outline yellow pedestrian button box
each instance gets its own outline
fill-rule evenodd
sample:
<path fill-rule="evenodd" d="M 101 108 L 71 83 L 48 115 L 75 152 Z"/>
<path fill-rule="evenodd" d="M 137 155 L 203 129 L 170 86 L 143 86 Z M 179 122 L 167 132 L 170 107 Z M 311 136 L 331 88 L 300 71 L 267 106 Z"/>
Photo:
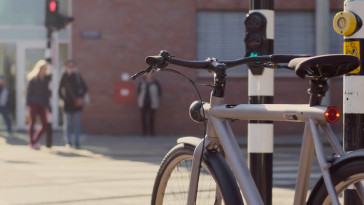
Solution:
<path fill-rule="evenodd" d="M 362 25 L 362 22 L 360 18 L 355 14 L 349 11 L 341 11 L 336 14 L 333 20 L 333 27 L 335 31 L 336 32 L 341 35 L 348 36 L 352 35 L 360 29 Z"/>
<path fill-rule="evenodd" d="M 344 42 L 343 47 L 344 54 L 353 55 L 359 58 L 360 60 L 360 42 L 358 41 L 351 41 L 349 42 Z M 349 73 L 354 74 L 359 73 L 360 69 L 360 65 L 359 67 Z"/>

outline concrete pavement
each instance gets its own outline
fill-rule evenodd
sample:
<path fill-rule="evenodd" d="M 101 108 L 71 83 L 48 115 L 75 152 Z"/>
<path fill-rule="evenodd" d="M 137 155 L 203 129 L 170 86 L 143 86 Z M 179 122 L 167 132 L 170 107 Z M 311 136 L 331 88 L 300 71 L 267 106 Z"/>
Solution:
<path fill-rule="evenodd" d="M 40 150 L 33 150 L 28 147 L 25 134 L 15 133 L 13 137 L 6 137 L 0 138 L 0 204 L 100 204 L 150 204 L 150 196 L 155 175 L 162 157 L 177 139 L 171 137 L 165 138 L 155 138 L 129 137 L 121 138 L 106 136 L 88 136 L 83 139 L 84 143 L 83 149 L 79 150 L 64 147 L 59 132 L 54 135 L 54 145 L 50 150 L 43 145 Z"/>
<path fill-rule="evenodd" d="M 4 132 L 0 136 L 0 205 L 67 204 L 85 204 L 89 205 L 100 204 L 150 204 L 150 197 L 155 176 L 164 154 L 176 143 L 177 137 L 170 136 L 154 137 L 139 137 L 135 136 L 123 137 L 86 135 L 82 139 L 82 150 L 63 147 L 63 140 L 59 132 L 54 133 L 54 145 L 50 150 L 43 145 L 40 150 L 32 150 L 27 145 L 27 137 L 25 133 L 14 133 L 14 136 L 9 136 Z M 292 204 L 293 190 L 288 188 L 273 188 L 274 204 Z M 286 146 L 298 145 L 301 140 L 297 137 L 285 137 L 276 139 L 282 142 L 279 146 Z M 247 140 L 239 139 L 240 143 L 244 144 Z"/>

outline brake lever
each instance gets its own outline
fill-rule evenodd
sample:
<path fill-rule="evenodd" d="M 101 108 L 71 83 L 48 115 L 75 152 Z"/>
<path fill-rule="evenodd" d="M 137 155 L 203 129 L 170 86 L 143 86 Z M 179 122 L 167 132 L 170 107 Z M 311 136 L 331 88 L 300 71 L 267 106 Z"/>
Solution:
<path fill-rule="evenodd" d="M 145 74 L 146 72 L 147 71 L 142 71 L 137 73 L 132 76 L 131 77 L 132 80 L 134 80 L 139 77 Z"/>
<path fill-rule="evenodd" d="M 134 80 L 139 77 L 143 75 L 147 75 L 148 74 L 152 71 L 153 67 L 154 66 L 149 66 L 147 69 L 137 73 L 132 76 L 131 77 L 132 80 Z"/>

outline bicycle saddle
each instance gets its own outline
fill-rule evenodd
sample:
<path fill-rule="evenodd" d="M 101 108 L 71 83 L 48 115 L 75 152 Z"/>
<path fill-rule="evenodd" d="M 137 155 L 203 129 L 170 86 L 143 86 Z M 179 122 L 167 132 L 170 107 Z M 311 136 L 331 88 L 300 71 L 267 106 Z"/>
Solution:
<path fill-rule="evenodd" d="M 330 54 L 328 55 L 323 55 L 311 57 L 303 58 L 295 58 L 289 62 L 288 67 L 294 69 L 297 75 L 302 78 L 305 78 L 306 75 L 316 77 L 321 77 L 328 78 L 342 75 L 347 73 L 357 68 L 361 64 L 358 58 L 352 55 L 338 54 Z"/>

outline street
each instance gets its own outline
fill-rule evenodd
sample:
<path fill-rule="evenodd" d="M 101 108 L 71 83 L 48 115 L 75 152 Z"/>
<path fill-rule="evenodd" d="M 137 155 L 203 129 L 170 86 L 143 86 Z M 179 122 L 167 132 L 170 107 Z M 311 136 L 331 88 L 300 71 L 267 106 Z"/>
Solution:
<path fill-rule="evenodd" d="M 55 146 L 49 149 L 44 146 L 39 150 L 32 150 L 26 144 L 26 134 L 17 133 L 12 137 L 0 137 L 0 168 L 1 172 L 0 179 L 0 205 L 67 204 L 71 205 L 82 204 L 92 205 L 97 204 L 127 204 L 134 205 L 150 204 L 150 196 L 155 176 L 160 162 L 163 156 L 176 141 L 177 137 L 123 137 L 101 136 L 84 136 L 83 140 L 84 144 L 83 149 L 79 150 L 63 147 L 60 135 L 54 137 Z M 283 145 L 275 147 L 273 175 L 274 179 L 273 204 L 293 204 L 293 191 L 295 183 L 299 150 L 299 146 L 287 146 Z M 314 164 L 313 173 L 314 179 L 319 178 L 318 166 Z M 245 157 L 246 149 L 242 148 Z"/>

